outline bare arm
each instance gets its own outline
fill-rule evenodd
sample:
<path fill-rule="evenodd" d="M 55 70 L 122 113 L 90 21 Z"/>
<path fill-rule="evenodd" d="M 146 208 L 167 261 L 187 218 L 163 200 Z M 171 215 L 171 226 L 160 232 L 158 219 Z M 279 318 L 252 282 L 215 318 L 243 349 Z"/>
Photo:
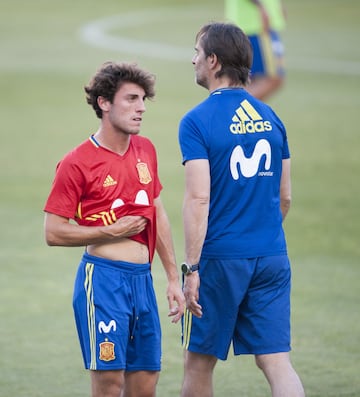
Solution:
<path fill-rule="evenodd" d="M 209 164 L 207 160 L 192 160 L 185 163 L 185 194 L 183 208 L 183 218 L 185 237 L 185 254 L 186 262 L 193 265 L 198 263 L 200 259 L 201 253 L 207 230 L 210 196 L 210 177 Z M 198 304 L 200 280 L 198 272 L 195 272 L 185 277 L 184 287 L 184 291 L 187 307 L 195 316 L 202 317 L 202 307 Z"/>
<path fill-rule="evenodd" d="M 280 206 L 282 214 L 283 220 L 284 220 L 290 208 L 291 202 L 291 184 L 290 159 L 286 159 L 282 161 L 282 172 L 280 186 Z"/>
<path fill-rule="evenodd" d="M 169 306 L 169 313 L 168 315 L 173 317 L 172 322 L 176 323 L 180 320 L 182 315 L 183 316 L 185 300 L 180 284 L 178 271 L 176 263 L 175 252 L 172 237 L 170 223 L 164 207 L 159 196 L 154 201 L 156 208 L 157 235 L 156 244 L 156 249 L 164 268 L 168 280 L 167 295 Z"/>
<path fill-rule="evenodd" d="M 192 160 L 185 163 L 185 194 L 183 206 L 183 219 L 185 234 L 185 241 L 186 261 L 191 264 L 196 264 L 199 262 L 202 248 L 207 230 L 207 225 L 209 208 L 210 194 L 210 178 L 209 165 L 207 160 Z"/>
<path fill-rule="evenodd" d="M 260 0 L 250 0 L 251 2 L 257 6 L 259 10 L 262 23 L 263 27 L 263 31 L 266 32 L 270 30 L 270 22 L 268 13 Z"/>
<path fill-rule="evenodd" d="M 113 224 L 108 226 L 96 226 L 92 227 L 79 225 L 70 223 L 69 219 L 52 213 L 45 213 L 45 220 L 44 224 L 45 234 L 45 238 L 48 245 L 53 246 L 67 246 L 72 247 L 81 246 L 85 246 L 93 244 L 99 244 L 118 241 L 123 238 L 138 234 L 146 227 L 147 220 L 140 216 L 125 216 L 121 218 Z"/>

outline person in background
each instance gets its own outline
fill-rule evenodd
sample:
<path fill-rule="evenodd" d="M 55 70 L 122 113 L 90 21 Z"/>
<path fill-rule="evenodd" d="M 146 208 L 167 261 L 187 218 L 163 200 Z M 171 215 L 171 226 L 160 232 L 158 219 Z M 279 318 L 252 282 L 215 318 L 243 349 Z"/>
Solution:
<path fill-rule="evenodd" d="M 280 37 L 280 33 L 285 28 L 286 22 L 285 8 L 280 0 L 225 0 L 225 19 L 238 25 L 248 36 L 253 48 L 253 62 L 251 70 L 251 82 L 247 88 L 252 95 L 262 100 L 266 100 L 279 90 L 283 85 L 285 81 L 284 54 L 284 47 Z"/>
<path fill-rule="evenodd" d="M 160 258 L 168 279 L 167 297 L 172 321 L 177 323 L 183 314 L 184 298 L 179 281 L 169 221 L 160 197 L 161 185 L 158 174 L 156 150 L 150 140 L 139 135 L 145 109 L 145 99 L 154 97 L 155 77 L 134 64 L 107 62 L 102 65 L 85 88 L 88 105 L 92 106 L 100 122 L 99 130 L 65 156 L 58 165 L 52 188 L 45 205 L 45 235 L 47 244 L 51 246 L 84 246 L 85 250 L 78 268 L 74 289 L 73 304 L 76 323 L 85 366 L 91 372 L 92 397 L 154 397 L 159 374 L 161 359 L 161 331 L 156 299 L 152 281 L 151 266 L 155 248 Z"/>
<path fill-rule="evenodd" d="M 252 58 L 252 48 L 246 35 L 237 25 L 214 22 L 203 26 L 196 36 L 195 53 L 193 60 L 196 83 L 209 91 L 209 96 L 185 115 L 179 124 L 179 140 L 185 172 L 185 190 L 183 208 L 183 219 L 185 239 L 185 261 L 182 265 L 184 293 L 187 307 L 183 318 L 184 376 L 181 397 L 213 397 L 213 372 L 218 359 L 226 360 L 232 343 L 234 355 L 253 354 L 258 367 L 262 370 L 270 386 L 273 397 L 304 397 L 305 393 L 301 382 L 290 361 L 290 298 L 291 272 L 283 226 L 291 201 L 290 155 L 285 126 L 269 106 L 249 94 L 244 88 L 248 82 Z"/>

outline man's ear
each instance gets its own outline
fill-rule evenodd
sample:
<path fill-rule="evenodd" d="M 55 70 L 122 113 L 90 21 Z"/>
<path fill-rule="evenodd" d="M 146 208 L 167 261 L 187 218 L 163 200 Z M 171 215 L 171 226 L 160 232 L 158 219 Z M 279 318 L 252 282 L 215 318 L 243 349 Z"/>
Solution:
<path fill-rule="evenodd" d="M 212 68 L 216 67 L 218 63 L 218 58 L 216 54 L 213 53 L 209 55 L 208 60 L 209 58 L 209 63 Z"/>
<path fill-rule="evenodd" d="M 215 70 L 217 71 L 221 70 L 222 66 L 218 59 L 217 55 L 213 53 L 208 57 L 208 63 L 209 67 L 211 70 Z"/>
<path fill-rule="evenodd" d="M 98 105 L 102 111 L 109 111 L 111 104 L 109 100 L 101 96 L 99 96 L 98 95 L 97 100 Z"/>

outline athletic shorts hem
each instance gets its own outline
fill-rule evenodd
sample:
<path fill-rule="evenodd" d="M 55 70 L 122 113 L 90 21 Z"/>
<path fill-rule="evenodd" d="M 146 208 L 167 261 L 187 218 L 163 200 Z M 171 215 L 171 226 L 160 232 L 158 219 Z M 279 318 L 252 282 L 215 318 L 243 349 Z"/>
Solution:
<path fill-rule="evenodd" d="M 291 350 L 292 349 L 287 346 L 286 347 L 278 348 L 273 348 L 265 349 L 248 351 L 250 350 L 244 350 L 234 351 L 234 355 L 236 356 L 241 355 L 257 355 L 274 354 L 279 353 L 290 352 Z"/>
<path fill-rule="evenodd" d="M 203 350 L 199 349 L 189 346 L 186 350 L 190 352 L 198 354 L 207 355 L 215 357 L 220 360 L 225 361 L 227 360 L 228 356 L 229 355 L 224 356 L 219 354 L 215 352 L 209 351 L 204 352 Z"/>
<path fill-rule="evenodd" d="M 274 348 L 264 349 L 253 351 L 244 350 L 233 352 L 234 356 L 245 355 L 264 355 L 268 354 L 287 353 L 291 351 L 291 348 L 287 347 L 283 347 L 285 348 Z M 225 361 L 228 359 L 228 355 L 221 355 L 215 352 L 207 351 L 206 352 L 200 349 L 194 348 L 190 346 L 185 350 L 198 354 L 207 355 L 215 357 L 220 360 Z"/>
<path fill-rule="evenodd" d="M 132 368 L 127 368 L 126 371 L 127 372 L 144 371 L 159 372 L 161 371 L 161 367 L 130 367 Z"/>
<path fill-rule="evenodd" d="M 121 371 L 126 369 L 125 366 L 121 366 L 118 365 L 114 366 L 105 366 L 107 367 L 100 366 L 100 367 L 98 366 L 94 369 L 89 366 L 85 366 L 85 369 L 88 370 L 101 371 L 105 371 L 109 370 L 110 371 L 117 370 Z"/>
<path fill-rule="evenodd" d="M 154 367 L 146 367 L 140 366 L 142 367 L 136 367 L 126 368 L 126 366 L 121 366 L 115 365 L 117 366 L 110 366 L 102 367 L 104 366 L 99 367 L 99 366 L 95 369 L 94 370 L 97 371 L 103 371 L 112 370 L 110 371 L 116 370 L 129 372 L 142 371 L 160 372 L 162 368 L 158 366 Z M 93 370 L 89 367 L 91 366 L 86 366 L 85 369 L 88 370 Z"/>

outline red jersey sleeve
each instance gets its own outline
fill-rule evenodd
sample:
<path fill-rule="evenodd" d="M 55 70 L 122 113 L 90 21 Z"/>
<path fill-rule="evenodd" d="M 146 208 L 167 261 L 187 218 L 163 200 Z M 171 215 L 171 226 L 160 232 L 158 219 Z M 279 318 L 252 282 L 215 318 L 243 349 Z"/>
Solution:
<path fill-rule="evenodd" d="M 85 181 L 85 177 L 78 164 L 71 162 L 72 153 L 70 153 L 62 159 L 58 164 L 56 168 L 56 172 L 52 187 L 44 208 L 44 211 L 48 212 L 71 219 L 75 219 L 78 204 L 81 200 L 81 198 Z"/>

